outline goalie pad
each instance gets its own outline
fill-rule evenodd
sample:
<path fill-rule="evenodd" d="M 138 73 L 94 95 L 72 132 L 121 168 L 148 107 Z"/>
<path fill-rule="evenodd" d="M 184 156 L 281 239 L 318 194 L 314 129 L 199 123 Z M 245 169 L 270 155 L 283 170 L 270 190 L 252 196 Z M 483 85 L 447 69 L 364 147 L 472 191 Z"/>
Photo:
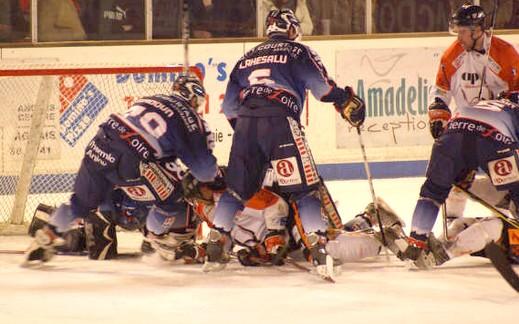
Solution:
<path fill-rule="evenodd" d="M 472 224 L 458 234 L 447 249 L 448 254 L 452 257 L 455 257 L 480 251 L 484 249 L 487 244 L 493 241 L 497 242 L 501 237 L 503 226 L 503 222 L 498 218 L 490 217 L 475 221 Z"/>
<path fill-rule="evenodd" d="M 282 197 L 264 188 L 263 188 L 246 202 L 244 210 L 242 211 L 242 215 L 262 214 L 265 218 L 266 228 L 269 230 L 284 230 L 287 224 L 288 210 L 288 205 Z"/>
<path fill-rule="evenodd" d="M 86 220 L 85 228 L 87 249 L 89 258 L 95 260 L 105 260 L 117 258 L 117 240 L 116 236 L 115 225 L 100 213 L 90 213 Z"/>
<path fill-rule="evenodd" d="M 59 245 L 55 247 L 56 252 L 63 254 L 72 254 L 83 253 L 86 249 L 86 240 L 83 222 L 79 220 L 71 225 L 69 230 L 57 235 L 63 239 L 63 242 Z M 49 224 L 50 217 L 56 208 L 41 203 L 37 206 L 30 224 L 28 228 L 28 234 L 32 237 L 34 237 L 37 230 L 41 229 L 45 226 Z"/>
<path fill-rule="evenodd" d="M 377 256 L 380 252 L 382 245 L 374 236 L 375 235 L 363 232 L 346 232 L 341 234 L 336 238 L 327 242 L 326 246 L 326 250 L 334 259 L 338 259 L 342 262 L 355 262 L 367 257 Z"/>
<path fill-rule="evenodd" d="M 32 237 L 34 237 L 37 230 L 42 228 L 49 223 L 50 215 L 54 212 L 56 208 L 51 206 L 40 203 L 37 207 L 34 213 L 30 224 L 28 228 L 28 234 Z"/>

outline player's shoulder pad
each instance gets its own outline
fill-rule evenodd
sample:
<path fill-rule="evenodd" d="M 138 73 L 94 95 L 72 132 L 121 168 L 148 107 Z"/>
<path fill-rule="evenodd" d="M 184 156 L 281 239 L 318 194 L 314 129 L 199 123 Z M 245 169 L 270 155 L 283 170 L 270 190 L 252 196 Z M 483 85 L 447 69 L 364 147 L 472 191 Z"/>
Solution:
<path fill-rule="evenodd" d="M 491 42 L 491 54 L 497 53 L 502 57 L 505 62 L 509 60 L 514 56 L 516 57 L 519 56 L 519 52 L 517 46 L 502 39 L 498 37 L 494 36 L 493 35 Z"/>
<path fill-rule="evenodd" d="M 452 65 L 456 67 L 458 65 L 457 62 L 464 52 L 464 50 L 460 42 L 456 40 L 456 41 L 451 44 L 443 53 L 441 59 L 442 64 L 449 65 L 453 64 Z"/>

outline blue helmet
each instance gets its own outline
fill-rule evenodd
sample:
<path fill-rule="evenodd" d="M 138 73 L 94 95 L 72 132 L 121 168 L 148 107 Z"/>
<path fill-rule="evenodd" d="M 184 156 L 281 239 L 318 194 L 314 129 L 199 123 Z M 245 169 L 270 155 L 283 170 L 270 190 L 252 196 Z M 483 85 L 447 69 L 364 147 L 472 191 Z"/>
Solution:
<path fill-rule="evenodd" d="M 302 37 L 302 30 L 299 21 L 292 10 L 288 9 L 274 9 L 269 12 L 267 16 L 265 24 L 266 28 L 266 33 L 268 37 L 277 36 L 284 36 L 292 40 L 296 40 Z"/>

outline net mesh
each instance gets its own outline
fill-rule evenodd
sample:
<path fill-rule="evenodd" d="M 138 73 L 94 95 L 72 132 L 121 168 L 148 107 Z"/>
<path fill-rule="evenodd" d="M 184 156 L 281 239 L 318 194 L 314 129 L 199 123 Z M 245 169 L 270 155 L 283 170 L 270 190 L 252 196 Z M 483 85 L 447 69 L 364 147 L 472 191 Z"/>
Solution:
<path fill-rule="evenodd" d="M 13 222 L 13 206 L 19 183 L 23 161 L 27 156 L 26 147 L 30 138 L 35 136 L 31 129 L 33 114 L 38 107 L 38 103 L 45 107 L 40 135 L 40 142 L 38 146 L 23 217 L 23 222 L 29 222 L 38 203 L 58 205 L 68 199 L 74 183 L 75 173 L 78 169 L 87 143 L 95 135 L 98 125 L 112 113 L 125 111 L 136 98 L 156 94 L 168 94 L 177 75 L 183 71 L 181 67 L 147 67 L 42 69 L 38 67 L 19 69 L 7 68 L 0 65 L 0 102 L 2 114 L 0 121 L 0 225 Z M 191 69 L 198 74 L 197 70 Z"/>

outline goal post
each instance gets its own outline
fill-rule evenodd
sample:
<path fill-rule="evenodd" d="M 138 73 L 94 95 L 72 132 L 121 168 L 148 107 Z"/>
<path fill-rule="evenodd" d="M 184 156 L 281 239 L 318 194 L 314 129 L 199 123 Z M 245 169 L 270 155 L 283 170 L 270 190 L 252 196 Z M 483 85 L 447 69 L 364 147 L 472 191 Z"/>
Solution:
<path fill-rule="evenodd" d="M 29 221 L 38 203 L 43 203 L 56 206 L 68 200 L 87 142 L 97 133 L 97 126 L 111 114 L 117 112 L 124 112 L 137 98 L 158 94 L 169 94 L 174 80 L 183 71 L 182 66 L 76 67 L 43 68 L 39 66 L 25 66 L 21 67 L 3 66 L 0 62 L 0 106 L 2 115 L 0 119 L 0 224 L 22 224 Z M 200 70 L 191 66 L 188 70 L 202 78 Z"/>

